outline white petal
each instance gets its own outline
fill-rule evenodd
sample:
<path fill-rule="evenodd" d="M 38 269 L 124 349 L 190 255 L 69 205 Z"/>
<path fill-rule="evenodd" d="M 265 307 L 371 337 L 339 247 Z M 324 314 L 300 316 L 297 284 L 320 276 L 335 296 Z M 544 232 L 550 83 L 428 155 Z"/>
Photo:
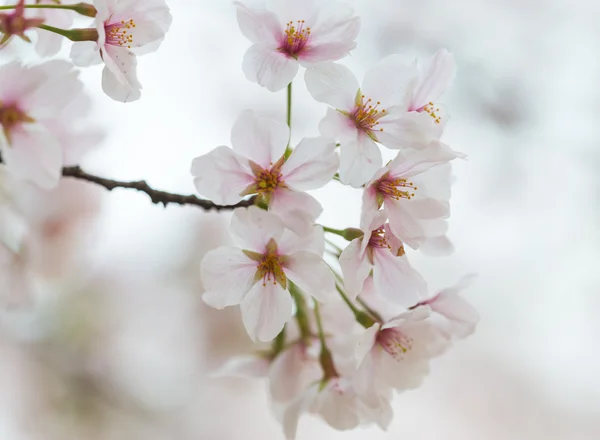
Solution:
<path fill-rule="evenodd" d="M 427 292 L 427 286 L 421 275 L 411 267 L 406 256 L 398 257 L 394 255 L 387 249 L 377 249 L 374 253 L 374 285 L 377 292 L 385 296 L 391 301 L 396 303 L 404 307 L 410 307 L 416 305 Z"/>
<path fill-rule="evenodd" d="M 387 115 L 379 120 L 379 127 L 383 130 L 377 133 L 377 138 L 380 143 L 389 148 L 395 149 L 408 148 L 417 149 L 429 147 L 432 142 L 436 140 L 436 135 L 435 125 L 429 115 L 425 113 L 410 112 L 406 112 L 398 107 L 390 109 Z"/>
<path fill-rule="evenodd" d="M 315 221 L 323 210 L 321 204 L 313 197 L 307 193 L 294 191 L 284 188 L 275 191 L 272 195 L 269 207 L 269 211 L 278 215 L 282 220 L 285 226 L 298 234 L 303 235 L 309 233 L 314 225 Z"/>
<path fill-rule="evenodd" d="M 263 44 L 253 44 L 245 54 L 243 60 L 242 68 L 245 75 L 248 80 L 255 82 L 273 92 L 281 90 L 291 83 L 297 73 L 299 65 L 297 60 L 289 57 L 272 46 Z"/>
<path fill-rule="evenodd" d="M 340 112 L 332 108 L 328 108 L 326 115 L 319 123 L 319 131 L 322 136 L 339 142 L 343 144 L 349 142 L 356 141 L 359 135 L 359 131 L 356 126 L 356 125 L 352 119 Z"/>
<path fill-rule="evenodd" d="M 319 394 L 318 412 L 329 425 L 338 430 L 347 430 L 352 429 L 359 425 L 360 421 L 357 410 L 355 393 L 345 379 L 341 378 L 333 378 L 328 384 L 324 390 Z"/>
<path fill-rule="evenodd" d="M 419 249 L 424 255 L 431 256 L 446 256 L 451 255 L 454 251 L 454 246 L 450 240 L 444 235 L 440 236 L 434 237 L 428 237 L 421 245 Z"/>
<path fill-rule="evenodd" d="M 278 355 L 272 363 L 269 373 L 269 385 L 271 397 L 278 402 L 290 402 L 304 391 L 309 384 L 321 378 L 322 372 L 317 359 L 309 351 L 310 348 L 301 343 L 296 343 Z"/>
<path fill-rule="evenodd" d="M 357 80 L 353 73 L 346 67 L 335 63 L 327 63 L 314 68 L 307 69 L 305 75 L 305 80 L 307 88 L 309 92 L 315 100 L 328 104 L 335 108 L 342 110 L 350 111 L 354 108 L 356 95 L 359 89 L 359 85 Z"/>
<path fill-rule="evenodd" d="M 71 50 L 70 56 L 74 64 L 77 66 L 83 67 L 100 64 L 102 63 L 102 59 L 100 55 L 100 51 L 97 43 L 92 41 L 86 41 L 84 42 L 77 42 L 73 43 Z"/>
<path fill-rule="evenodd" d="M 283 427 L 286 440 L 295 440 L 300 416 L 312 405 L 319 393 L 318 385 L 313 385 L 295 399 L 286 409 L 283 416 Z"/>
<path fill-rule="evenodd" d="M 249 335 L 254 342 L 258 340 L 266 342 L 270 341 L 276 337 L 281 331 L 288 320 L 292 317 L 293 311 L 293 302 L 289 293 L 285 290 L 277 283 L 268 282 L 264 285 L 260 282 L 256 282 L 241 304 L 242 319 L 245 327 Z"/>
<path fill-rule="evenodd" d="M 283 30 L 276 14 L 264 9 L 252 8 L 240 2 L 235 1 L 234 4 L 237 8 L 237 18 L 240 29 L 243 35 L 253 43 L 260 43 L 262 42 L 277 45 L 280 39 L 283 35 Z"/>
<path fill-rule="evenodd" d="M 376 338 L 380 330 L 381 326 L 378 322 L 364 331 L 361 335 L 357 343 L 354 354 L 357 368 L 362 364 L 364 359 L 373 348 L 376 342 Z"/>
<path fill-rule="evenodd" d="M 333 273 L 327 264 L 318 256 L 312 253 L 303 251 L 288 255 L 288 260 L 284 268 L 285 275 L 307 294 L 312 296 L 320 302 L 329 302 L 336 298 L 335 283 Z"/>
<path fill-rule="evenodd" d="M 421 222 L 412 215 L 408 210 L 404 208 L 406 204 L 412 201 L 400 200 L 396 201 L 391 199 L 386 199 L 384 206 L 384 210 L 388 213 L 389 223 L 393 233 L 405 243 L 414 249 L 418 249 L 420 245 L 424 240 L 425 235 L 425 231 Z"/>
<path fill-rule="evenodd" d="M 426 62 L 422 68 L 422 74 L 419 84 L 416 88 L 412 100 L 412 109 L 417 110 L 421 108 L 430 102 L 435 102 L 445 91 L 450 85 L 456 73 L 456 65 L 452 54 L 445 49 L 440 49 Z"/>
<path fill-rule="evenodd" d="M 288 186 L 298 191 L 304 191 L 317 189 L 322 187 L 328 183 L 336 172 L 339 166 L 339 158 L 335 152 L 335 142 L 324 138 L 304 138 L 293 151 L 291 155 L 285 163 L 282 168 L 283 179 Z"/>
<path fill-rule="evenodd" d="M 362 290 L 365 282 L 370 272 L 372 267 L 367 258 L 361 251 L 361 242 L 365 239 L 355 239 L 345 248 L 340 257 L 339 261 L 344 279 L 344 283 L 346 291 L 351 298 L 355 299 Z"/>
<path fill-rule="evenodd" d="M 59 144 L 52 134 L 40 124 L 27 124 L 26 127 L 11 131 L 12 142 L 10 146 L 6 145 L 0 145 L 3 159 L 6 165 L 6 170 L 17 178 L 30 181 L 46 190 L 54 188 L 58 183 L 62 170 L 62 152 Z"/>
<path fill-rule="evenodd" d="M 344 184 L 348 184 L 354 187 L 360 187 L 371 179 L 376 171 L 382 166 L 382 158 L 380 150 L 376 143 L 366 136 L 360 136 L 357 141 L 342 144 L 340 154 L 340 179 Z"/>
<path fill-rule="evenodd" d="M 407 111 L 408 100 L 417 79 L 418 71 L 414 60 L 410 60 L 401 55 L 390 55 L 380 61 L 371 69 L 366 74 L 362 84 L 361 91 L 366 97 L 371 98 L 375 101 L 381 101 L 380 108 L 387 109 L 392 106 L 400 106 Z"/>
<path fill-rule="evenodd" d="M 234 210 L 231 221 L 230 230 L 232 237 L 243 249 L 261 253 L 265 252 L 265 247 L 271 238 L 278 242 L 284 231 L 284 226 L 280 218 L 274 214 L 254 206 L 247 208 L 238 208 Z"/>
<path fill-rule="evenodd" d="M 202 260 L 201 267 L 202 282 L 206 290 L 203 296 L 203 300 L 212 307 L 219 309 L 230 306 L 239 304 L 250 290 L 254 282 L 254 278 L 257 270 L 257 262 L 250 259 L 239 249 L 234 247 L 222 247 L 208 252 Z"/>
<path fill-rule="evenodd" d="M 218 204 L 225 205 L 234 204 L 238 202 L 243 198 L 240 194 L 254 181 L 254 177 L 251 173 L 246 160 L 231 149 L 225 146 L 221 146 L 204 155 L 196 158 L 192 161 L 191 172 L 194 177 L 195 175 L 194 184 L 199 194 L 213 201 Z"/>
<path fill-rule="evenodd" d="M 213 378 L 263 378 L 268 376 L 270 363 L 267 358 L 256 356 L 237 356 L 230 359 L 221 367 L 210 375 Z"/>
<path fill-rule="evenodd" d="M 49 73 L 48 79 L 39 87 L 27 94 L 20 102 L 24 107 L 32 109 L 32 113 L 37 121 L 55 118 L 66 107 L 81 94 L 83 88 L 83 84 L 78 78 L 79 72 L 70 68 L 68 71 L 55 72 Z M 51 131 L 53 127 L 48 127 Z"/>
<path fill-rule="evenodd" d="M 289 128 L 285 123 L 268 118 L 258 117 L 252 110 L 246 110 L 240 114 L 232 129 L 231 136 L 232 147 L 236 152 L 245 156 L 258 164 L 264 168 L 270 168 L 270 164 L 274 163 L 281 158 L 285 151 L 289 138 Z"/>
<path fill-rule="evenodd" d="M 301 251 L 311 252 L 320 257 L 323 256 L 325 245 L 323 228 L 318 225 L 314 225 L 305 233 L 299 235 L 288 229 L 287 228 L 278 243 L 278 249 L 281 254 L 288 255 Z"/>
<path fill-rule="evenodd" d="M 422 173 L 434 167 L 448 162 L 454 159 L 456 156 L 448 151 L 433 145 L 422 150 L 414 151 L 408 154 L 401 151 L 391 163 L 386 167 L 389 171 L 391 175 L 395 177 L 406 178 L 412 177 Z"/>
<path fill-rule="evenodd" d="M 122 102 L 132 102 L 138 100 L 141 96 L 141 85 L 137 77 L 137 57 L 130 51 L 124 48 L 111 46 L 106 46 L 104 53 L 104 61 L 107 66 L 103 69 L 102 78 L 102 84 L 103 90 L 108 96 L 117 101 Z"/>

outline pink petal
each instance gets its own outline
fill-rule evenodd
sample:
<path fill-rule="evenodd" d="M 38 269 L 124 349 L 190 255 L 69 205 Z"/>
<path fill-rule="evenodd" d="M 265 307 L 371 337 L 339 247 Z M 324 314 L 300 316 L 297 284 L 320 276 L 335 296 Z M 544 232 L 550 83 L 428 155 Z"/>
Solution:
<path fill-rule="evenodd" d="M 411 110 L 418 110 L 430 102 L 435 102 L 445 91 L 450 85 L 456 73 L 456 65 L 452 54 L 445 49 L 439 49 L 422 67 L 422 74 L 419 83 L 414 92 L 412 99 L 412 106 Z"/>
<path fill-rule="evenodd" d="M 345 248 L 340 257 L 339 261 L 344 280 L 344 285 L 347 293 L 353 300 L 357 297 L 363 289 L 364 284 L 369 275 L 372 267 L 367 258 L 361 251 L 361 242 L 367 239 L 355 239 Z"/>
<path fill-rule="evenodd" d="M 335 108 L 342 110 L 351 111 L 354 107 L 355 98 L 359 89 L 359 85 L 357 80 L 353 73 L 347 67 L 333 63 L 327 63 L 317 67 L 307 69 L 305 75 L 305 80 L 307 88 L 309 92 L 315 100 L 328 104 Z"/>
<path fill-rule="evenodd" d="M 436 127 L 428 113 L 406 112 L 399 107 L 391 107 L 387 115 L 379 120 L 379 126 L 382 131 L 377 132 L 377 138 L 379 142 L 388 148 L 395 149 L 409 148 L 414 149 L 426 148 L 437 139 Z"/>
<path fill-rule="evenodd" d="M 357 343 L 354 354 L 356 362 L 356 368 L 360 367 L 366 357 L 375 345 L 377 335 L 380 330 L 381 326 L 378 322 L 364 331 L 361 335 Z"/>
<path fill-rule="evenodd" d="M 234 247 L 221 247 L 207 253 L 203 259 L 201 265 L 202 282 L 206 291 L 203 295 L 203 300 L 212 307 L 220 309 L 230 306 L 239 304 L 252 287 L 257 269 L 257 262 L 250 259 L 239 249 Z"/>
<path fill-rule="evenodd" d="M 241 248 L 255 252 L 263 253 L 268 242 L 272 239 L 278 242 L 284 231 L 284 226 L 280 218 L 274 214 L 254 206 L 247 208 L 238 208 L 234 210 L 231 220 L 230 231 L 231 236 Z"/>
<path fill-rule="evenodd" d="M 366 97 L 370 98 L 374 101 L 381 101 L 380 108 L 389 110 L 390 107 L 397 106 L 406 111 L 412 90 L 417 80 L 418 71 L 414 61 L 404 56 L 395 54 L 387 57 L 381 60 L 372 68 L 367 72 L 362 84 L 361 91 Z"/>
<path fill-rule="evenodd" d="M 260 44 L 255 44 L 248 49 L 244 56 L 242 68 L 245 75 L 248 80 L 255 82 L 273 92 L 281 90 L 291 83 L 297 73 L 299 64 L 297 60 L 286 55 L 270 45 Z"/>
<path fill-rule="evenodd" d="M 264 9 L 253 8 L 235 0 L 234 4 L 237 8 L 237 18 L 240 29 L 243 35 L 253 43 L 268 43 L 277 46 L 283 34 L 282 26 L 276 14 Z"/>
<path fill-rule="evenodd" d="M 237 203 L 244 197 L 240 195 L 255 179 L 251 172 L 246 159 L 236 153 L 231 149 L 224 146 L 220 146 L 208 153 L 193 160 L 191 168 L 191 173 L 195 177 L 194 184 L 199 194 L 213 201 L 218 204 L 228 205 Z"/>
<path fill-rule="evenodd" d="M 293 311 L 293 302 L 289 293 L 285 290 L 277 283 L 268 282 L 264 285 L 260 282 L 256 282 L 241 304 L 242 319 L 245 327 L 249 335 L 253 341 L 270 341 L 276 337 L 281 331 L 286 323 L 292 317 Z"/>
<path fill-rule="evenodd" d="M 322 227 L 318 225 L 314 225 L 305 233 L 300 235 L 295 233 L 288 229 L 285 230 L 283 235 L 278 242 L 278 251 L 284 255 L 289 255 L 301 251 L 311 252 L 320 257 L 323 256 L 325 244 L 324 237 L 324 232 Z"/>
<path fill-rule="evenodd" d="M 83 67 L 100 64 L 102 63 L 102 58 L 100 55 L 100 50 L 98 44 L 92 41 L 86 41 L 84 42 L 74 42 L 71 48 L 70 57 L 75 65 Z"/>
<path fill-rule="evenodd" d="M 290 190 L 286 188 L 282 188 L 275 191 L 272 195 L 269 207 L 269 211 L 277 214 L 282 220 L 285 226 L 298 234 L 307 234 L 312 228 L 316 220 L 323 210 L 321 204 L 313 197 L 307 193 Z"/>
<path fill-rule="evenodd" d="M 276 357 L 271 366 L 269 373 L 269 385 L 271 397 L 276 401 L 281 402 L 289 402 L 304 391 L 311 383 L 321 378 L 322 372 L 317 359 L 312 357 L 308 351 L 308 347 L 301 343 L 297 343 L 292 346 Z"/>
<path fill-rule="evenodd" d="M 425 172 L 434 167 L 448 162 L 457 157 L 449 151 L 439 148 L 435 143 L 424 149 L 408 153 L 399 152 L 395 159 L 386 167 L 390 172 L 391 176 L 403 178 L 409 178 Z"/>
<path fill-rule="evenodd" d="M 356 396 L 347 379 L 341 378 L 333 378 L 321 392 L 318 397 L 318 401 L 316 404 L 318 412 L 329 425 L 338 430 L 347 430 L 352 429 L 358 426 L 360 422 L 356 402 Z"/>
<path fill-rule="evenodd" d="M 398 257 L 394 255 L 387 249 L 377 249 L 374 253 L 374 271 L 373 269 L 375 291 L 385 296 L 390 300 L 402 306 L 407 307 L 413 306 L 417 304 L 427 292 L 427 286 L 421 275 L 411 267 L 406 256 Z"/>
<path fill-rule="evenodd" d="M 341 146 L 340 157 L 340 179 L 344 184 L 348 184 L 356 188 L 361 186 L 370 180 L 374 174 L 382 165 L 382 158 L 380 150 L 376 143 L 366 136 L 359 136 L 358 141 L 346 143 Z"/>
<path fill-rule="evenodd" d="M 11 146 L 0 144 L 3 159 L 7 170 L 17 178 L 30 181 L 47 190 L 53 188 L 57 185 L 61 175 L 63 162 L 61 147 L 49 131 L 40 124 L 27 124 L 26 127 L 11 131 L 12 141 Z"/>
<path fill-rule="evenodd" d="M 332 108 L 328 108 L 326 115 L 319 124 L 319 130 L 321 135 L 327 138 L 332 139 L 341 143 L 345 143 L 355 141 L 357 140 L 359 133 L 355 123 L 349 117 L 338 111 Z"/>
<path fill-rule="evenodd" d="M 390 199 L 386 199 L 384 209 L 388 214 L 390 228 L 396 236 L 400 238 L 403 242 L 414 249 L 418 249 L 420 245 L 424 240 L 425 235 L 425 231 L 422 224 L 413 216 L 409 210 L 405 209 L 405 205 L 412 201 L 402 200 L 397 201 Z"/>
<path fill-rule="evenodd" d="M 339 166 L 339 158 L 335 152 L 335 142 L 322 138 L 304 138 L 293 151 L 291 155 L 282 167 L 282 172 L 285 183 L 294 190 L 301 191 L 312 190 L 320 188 L 328 183 L 336 172 Z"/>
<path fill-rule="evenodd" d="M 232 129 L 231 138 L 232 146 L 235 152 L 243 155 L 255 162 L 264 168 L 270 168 L 270 165 L 279 160 L 284 153 L 288 142 L 290 133 L 289 128 L 285 123 L 268 118 L 258 117 L 252 110 L 246 110 L 239 115 Z"/>
<path fill-rule="evenodd" d="M 301 251 L 287 256 L 289 257 L 284 269 L 286 276 L 308 295 L 312 296 L 320 302 L 330 302 L 333 298 L 337 298 L 336 294 L 334 277 L 332 271 L 322 258 L 313 253 Z"/>

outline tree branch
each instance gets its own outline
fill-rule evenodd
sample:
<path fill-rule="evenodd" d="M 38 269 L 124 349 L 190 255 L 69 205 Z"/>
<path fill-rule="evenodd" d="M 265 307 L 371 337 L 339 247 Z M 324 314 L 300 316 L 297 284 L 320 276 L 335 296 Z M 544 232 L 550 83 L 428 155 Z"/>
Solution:
<path fill-rule="evenodd" d="M 63 168 L 62 176 L 87 181 L 101 186 L 110 191 L 117 188 L 132 189 L 142 192 L 148 195 L 153 204 L 161 204 L 166 207 L 168 204 L 189 205 L 200 207 L 206 211 L 214 210 L 219 211 L 232 210 L 239 207 L 248 207 L 254 204 L 256 196 L 240 202 L 234 205 L 218 205 L 209 200 L 202 199 L 192 195 L 182 195 L 156 190 L 150 187 L 144 180 L 127 182 L 108 179 L 93 175 L 85 172 L 78 166 Z M 2 163 L 2 159 L 0 155 L 0 163 Z"/>

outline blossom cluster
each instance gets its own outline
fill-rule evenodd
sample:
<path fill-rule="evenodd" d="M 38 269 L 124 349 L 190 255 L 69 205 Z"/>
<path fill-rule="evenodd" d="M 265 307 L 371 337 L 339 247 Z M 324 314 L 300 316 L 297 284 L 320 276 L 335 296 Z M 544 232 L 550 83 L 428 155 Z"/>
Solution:
<path fill-rule="evenodd" d="M 197 194 L 225 207 L 251 201 L 251 206 L 234 209 L 229 229 L 235 245 L 210 250 L 201 263 L 204 303 L 218 309 L 239 305 L 245 328 L 252 341 L 262 344 L 256 354 L 233 359 L 218 374 L 267 378 L 274 410 L 288 439 L 295 438 L 299 417 L 306 412 L 320 415 L 331 427 L 342 430 L 373 423 L 386 430 L 392 419 L 393 394 L 421 385 L 432 359 L 444 353 L 454 341 L 472 334 L 479 316 L 460 294 L 472 278 L 466 277 L 455 286 L 432 294 L 422 276 L 410 265 L 408 248 L 430 255 L 448 255 L 453 249 L 447 236 L 452 160 L 464 157 L 440 140 L 449 116 L 439 100 L 453 80 L 456 68 L 453 56 L 444 48 L 421 60 L 394 53 L 369 68 L 361 83 L 340 61 L 356 47 L 361 22 L 349 5 L 335 0 L 271 1 L 264 4 L 233 1 L 241 33 L 251 42 L 241 64 L 246 78 L 274 93 L 288 88 L 288 123 L 246 110 L 240 113 L 231 130 L 231 146 L 221 146 L 193 160 L 190 168 Z M 31 30 L 37 32 L 36 51 L 43 57 L 57 54 L 65 37 L 72 41 L 71 62 L 51 60 L 34 66 L 15 61 L 0 66 L 0 155 L 0 275 L 4 291 L 31 290 L 34 280 L 23 261 L 23 242 L 27 231 L 11 193 L 12 182 L 26 181 L 48 191 L 56 187 L 66 166 L 77 165 L 87 150 L 99 142 L 101 135 L 92 128 L 80 128 L 90 106 L 75 66 L 103 65 L 102 88 L 110 98 L 127 103 L 141 98 L 141 85 L 137 77 L 137 56 L 159 48 L 172 22 L 165 0 L 94 0 L 93 4 L 70 1 L 23 1 L 1 8 L 0 23 L 3 45 L 16 36 L 29 42 Z M 318 224 L 324 208 L 310 192 L 329 184 L 349 186 L 362 193 L 361 217 L 343 230 Z M 302 66 L 307 90 L 315 101 L 328 106 L 318 128 L 321 136 L 304 138 L 296 145 L 291 144 L 291 86 Z M 90 28 L 70 29 L 74 12 L 94 19 Z M 384 165 L 382 147 L 394 151 L 395 158 Z M 348 242 L 342 250 L 331 238 L 337 235 Z"/>

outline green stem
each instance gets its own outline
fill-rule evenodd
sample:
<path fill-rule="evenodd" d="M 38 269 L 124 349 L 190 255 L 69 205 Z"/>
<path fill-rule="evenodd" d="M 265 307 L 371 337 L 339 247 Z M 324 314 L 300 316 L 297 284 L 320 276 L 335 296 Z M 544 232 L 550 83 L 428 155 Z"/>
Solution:
<path fill-rule="evenodd" d="M 322 226 L 324 231 L 330 233 L 338 235 L 344 237 L 345 235 L 345 231 L 343 230 Z"/>
<path fill-rule="evenodd" d="M 55 27 L 43 24 L 41 24 L 36 27 L 44 30 L 58 34 L 67 38 L 72 41 L 98 41 L 98 34 L 97 30 L 93 28 L 77 29 L 73 29 L 69 30 Z"/>
<path fill-rule="evenodd" d="M 287 87 L 287 124 L 290 130 L 290 134 L 287 147 L 286 146 L 285 157 L 287 158 L 291 155 L 292 149 L 290 145 L 291 141 L 292 117 L 292 82 L 290 82 Z"/>
<path fill-rule="evenodd" d="M 23 5 L 22 7 L 26 8 L 35 9 L 64 9 L 69 10 L 73 9 L 73 5 L 49 4 L 35 4 L 31 5 Z M 14 9 L 19 5 L 10 5 L 6 6 L 0 6 L 0 10 L 7 10 Z"/>
<path fill-rule="evenodd" d="M 332 355 L 326 344 L 326 339 L 320 312 L 320 307 L 318 301 L 314 300 L 314 313 L 317 325 L 319 338 L 321 345 L 321 350 L 319 358 L 321 366 L 323 370 L 324 376 L 322 382 L 323 386 L 330 378 L 339 377 L 339 375 L 336 370 Z"/>
<path fill-rule="evenodd" d="M 336 282 L 336 287 L 342 298 L 351 310 L 355 316 L 355 318 L 363 327 L 368 328 L 375 324 L 375 320 L 368 315 L 368 314 L 363 311 L 359 310 L 352 302 L 348 297 L 340 286 Z"/>
<path fill-rule="evenodd" d="M 367 312 L 376 320 L 380 322 L 383 322 L 381 315 L 380 315 L 370 307 L 366 303 L 366 302 L 359 297 L 358 296 L 357 301 L 362 307 L 364 307 Z"/>
<path fill-rule="evenodd" d="M 308 317 L 306 300 L 296 285 L 290 282 L 289 290 L 296 305 L 296 319 L 298 323 L 302 339 L 306 342 L 311 336 L 310 323 Z"/>
<path fill-rule="evenodd" d="M 69 39 L 71 39 L 71 31 L 43 24 L 39 24 L 41 25 L 38 25 L 38 28 L 51 32 L 61 35 Z"/>

